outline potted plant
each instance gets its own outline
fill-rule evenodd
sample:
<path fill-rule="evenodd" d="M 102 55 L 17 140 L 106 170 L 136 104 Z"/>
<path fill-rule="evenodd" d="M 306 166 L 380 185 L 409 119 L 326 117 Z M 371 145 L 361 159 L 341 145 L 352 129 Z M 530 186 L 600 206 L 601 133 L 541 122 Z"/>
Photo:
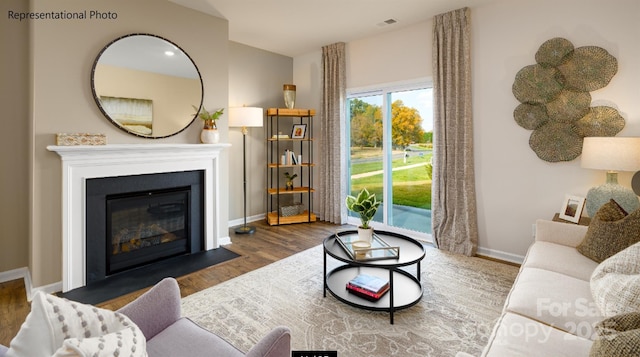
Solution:
<path fill-rule="evenodd" d="M 210 112 L 202 105 L 200 109 L 194 106 L 192 107 L 197 111 L 196 115 L 205 122 L 201 134 L 201 143 L 217 143 L 219 140 L 219 134 L 217 130 L 217 121 L 224 111 L 224 108 L 218 109 L 220 110 Z"/>
<path fill-rule="evenodd" d="M 293 181 L 298 175 L 294 173 L 292 176 L 289 172 L 285 172 L 284 175 L 287 180 L 285 190 L 293 190 Z"/>
<path fill-rule="evenodd" d="M 358 228 L 358 232 L 359 240 L 371 243 L 373 234 L 373 230 L 370 226 L 369 223 L 373 218 L 381 202 L 377 200 L 375 193 L 371 193 L 364 187 L 357 196 L 348 195 L 345 202 L 348 209 L 353 212 L 359 215 L 362 224 Z"/>

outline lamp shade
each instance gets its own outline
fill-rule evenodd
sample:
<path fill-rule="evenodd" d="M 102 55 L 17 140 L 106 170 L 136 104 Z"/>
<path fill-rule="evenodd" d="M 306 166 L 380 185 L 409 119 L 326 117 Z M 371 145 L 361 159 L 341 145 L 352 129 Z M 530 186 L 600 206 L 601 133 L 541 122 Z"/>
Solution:
<path fill-rule="evenodd" d="M 258 107 L 229 107 L 229 127 L 263 127 L 263 109 Z"/>
<path fill-rule="evenodd" d="M 640 137 L 584 137 L 583 144 L 581 162 L 581 167 L 585 168 L 615 171 L 636 171 L 640 170 Z"/>

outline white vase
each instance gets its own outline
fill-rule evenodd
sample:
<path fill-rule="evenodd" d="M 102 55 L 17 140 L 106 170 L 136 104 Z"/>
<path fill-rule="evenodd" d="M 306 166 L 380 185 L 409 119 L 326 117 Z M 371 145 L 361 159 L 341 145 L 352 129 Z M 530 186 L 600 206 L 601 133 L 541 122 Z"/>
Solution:
<path fill-rule="evenodd" d="M 369 248 L 371 246 L 373 237 L 373 229 L 371 228 L 363 228 L 359 227 L 357 228 L 358 232 L 358 241 L 368 244 Z"/>
<path fill-rule="evenodd" d="M 220 136 L 219 131 L 216 129 L 202 129 L 200 137 L 202 143 L 209 144 L 214 144 L 219 142 Z"/>

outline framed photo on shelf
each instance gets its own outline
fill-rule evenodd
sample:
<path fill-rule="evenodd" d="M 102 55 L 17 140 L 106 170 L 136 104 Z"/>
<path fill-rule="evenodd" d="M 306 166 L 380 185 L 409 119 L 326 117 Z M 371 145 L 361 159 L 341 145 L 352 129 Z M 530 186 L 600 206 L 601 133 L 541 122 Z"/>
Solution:
<path fill-rule="evenodd" d="M 570 195 L 566 195 L 561 209 L 559 214 L 559 218 L 565 220 L 576 223 L 579 223 L 580 217 L 581 217 L 585 202 L 585 198 L 577 196 Z"/>
<path fill-rule="evenodd" d="M 306 124 L 295 124 L 292 129 L 291 138 L 294 139 L 302 139 L 305 137 L 306 131 Z"/>

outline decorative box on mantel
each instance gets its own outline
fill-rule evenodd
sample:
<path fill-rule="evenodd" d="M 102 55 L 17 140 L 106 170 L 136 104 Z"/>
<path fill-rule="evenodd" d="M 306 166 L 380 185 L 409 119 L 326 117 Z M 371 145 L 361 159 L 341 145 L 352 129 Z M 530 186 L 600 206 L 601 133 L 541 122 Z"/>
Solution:
<path fill-rule="evenodd" d="M 86 285 L 85 248 L 86 240 L 84 207 L 86 202 L 85 181 L 92 178 L 136 175 L 195 170 L 203 170 L 205 178 L 204 201 L 206 220 L 204 230 L 205 250 L 210 250 L 231 242 L 228 236 L 221 236 L 220 219 L 219 177 L 220 173 L 218 158 L 222 150 L 232 145 L 224 143 L 217 144 L 125 144 L 62 146 L 48 146 L 47 150 L 55 152 L 62 158 L 62 204 L 63 272 L 63 293 Z"/>

